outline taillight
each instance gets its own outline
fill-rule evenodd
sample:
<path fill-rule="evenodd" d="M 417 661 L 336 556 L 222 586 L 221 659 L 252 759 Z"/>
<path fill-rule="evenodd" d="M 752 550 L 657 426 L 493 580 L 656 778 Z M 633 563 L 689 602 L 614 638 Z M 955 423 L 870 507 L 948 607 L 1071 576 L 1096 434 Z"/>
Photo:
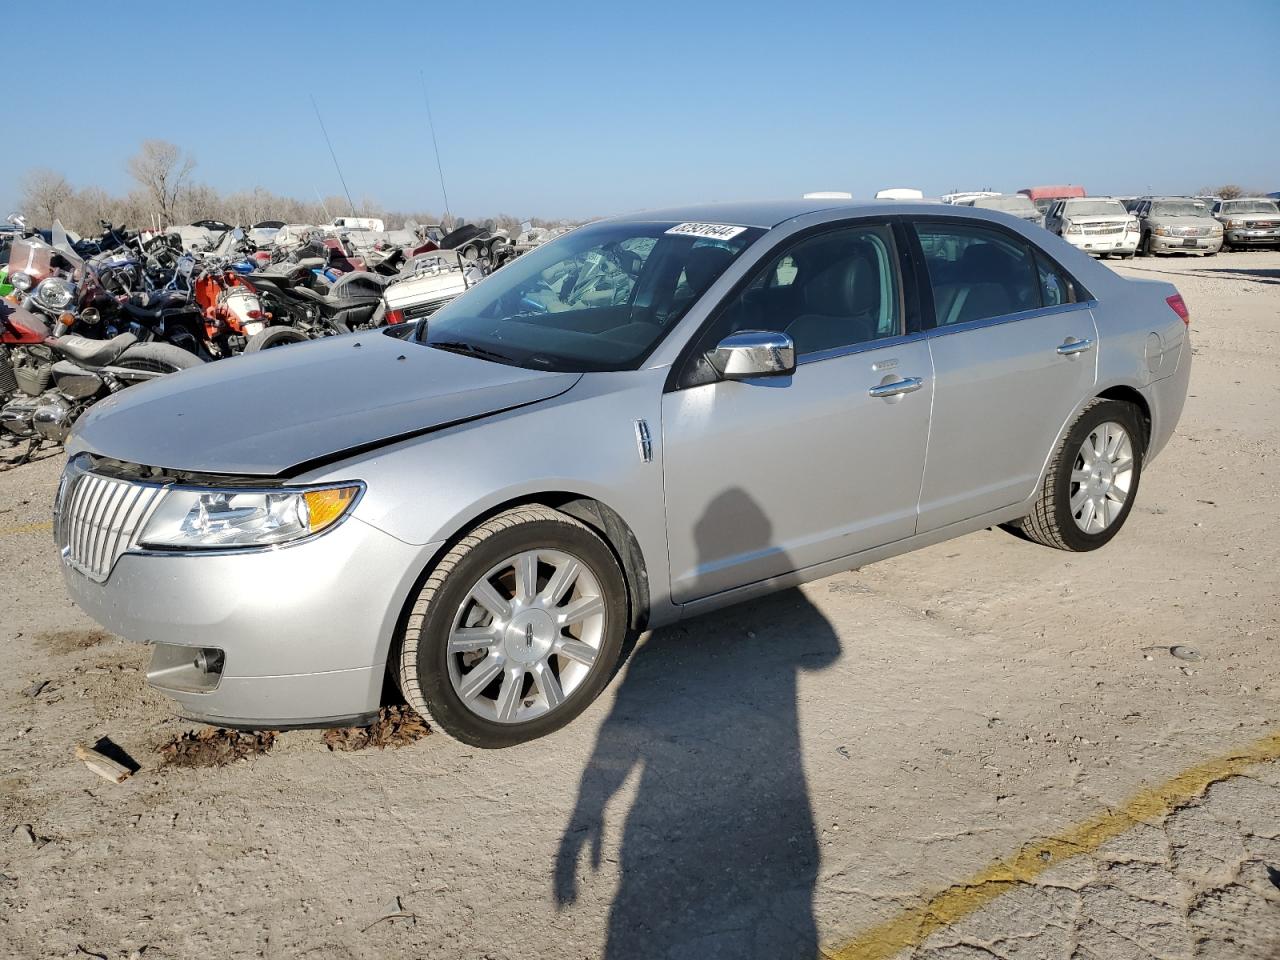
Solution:
<path fill-rule="evenodd" d="M 264 318 L 265 314 L 261 309 L 249 309 L 246 314 L 247 318 L 255 320 Z"/>
<path fill-rule="evenodd" d="M 386 312 L 385 319 L 386 324 L 391 325 L 405 322 L 404 311 L 399 309 L 391 309 Z"/>
<path fill-rule="evenodd" d="M 1175 294 L 1166 298 L 1166 302 L 1173 311 L 1183 320 L 1184 324 L 1189 326 L 1190 322 L 1190 316 L 1189 311 L 1181 294 Z"/>

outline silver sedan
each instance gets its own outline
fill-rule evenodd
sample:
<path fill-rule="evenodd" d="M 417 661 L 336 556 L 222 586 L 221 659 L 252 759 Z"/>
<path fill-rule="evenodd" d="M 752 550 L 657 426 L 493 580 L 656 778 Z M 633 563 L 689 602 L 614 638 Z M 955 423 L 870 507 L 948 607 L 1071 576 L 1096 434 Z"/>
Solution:
<path fill-rule="evenodd" d="M 1168 283 L 1126 280 L 1038 226 L 992 210 L 923 205 L 806 201 L 679 208 L 596 222 L 531 251 L 424 321 L 234 359 L 132 389 L 101 402 L 77 427 L 57 499 L 55 534 L 72 598 L 110 631 L 155 646 L 148 678 L 190 717 L 240 728 L 361 723 L 397 692 L 450 735 L 492 748 L 543 736 L 577 716 L 607 685 L 629 634 L 998 524 L 1050 548 L 1093 551 L 1117 535 L 1133 507 L 1142 472 L 1167 443 L 1184 405 L 1191 362 L 1186 305 Z"/>

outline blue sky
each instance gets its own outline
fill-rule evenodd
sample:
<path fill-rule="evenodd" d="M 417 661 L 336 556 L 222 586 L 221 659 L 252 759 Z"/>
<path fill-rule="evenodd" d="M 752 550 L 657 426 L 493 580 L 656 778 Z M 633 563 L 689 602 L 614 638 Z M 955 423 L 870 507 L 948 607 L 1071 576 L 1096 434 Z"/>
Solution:
<path fill-rule="evenodd" d="M 453 211 L 464 215 L 589 216 L 686 201 L 787 196 L 818 189 L 844 189 L 864 198 L 883 186 L 916 186 L 930 193 L 987 187 L 1008 192 L 1035 183 L 1080 182 L 1093 193 L 1185 192 L 1230 181 L 1280 191 L 1279 0 L 1188 2 L 743 2 L 445 3 L 432 3 L 269 3 L 229 7 L 151 2 L 59 4 L 61 25 L 29 31 L 5 59 L 29 94 L 9 101 L 9 136 L 0 157 L 0 208 L 16 205 L 22 171 L 40 165 L 61 171 L 76 185 L 127 190 L 126 160 L 144 138 L 171 139 L 197 156 L 196 178 L 225 190 L 258 186 L 305 198 L 342 192 L 307 95 L 315 93 L 353 195 L 376 197 L 390 208 L 439 210 L 442 206 L 418 74 L 426 76 Z"/>

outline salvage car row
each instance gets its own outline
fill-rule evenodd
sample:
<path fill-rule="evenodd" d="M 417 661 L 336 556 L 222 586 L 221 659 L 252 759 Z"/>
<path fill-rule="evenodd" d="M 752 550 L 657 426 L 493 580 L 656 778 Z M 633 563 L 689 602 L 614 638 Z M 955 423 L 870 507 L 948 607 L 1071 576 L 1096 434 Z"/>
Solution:
<path fill-rule="evenodd" d="M 1275 199 L 1267 197 L 1227 199 L 1212 197 L 1089 197 L 1081 186 L 1029 187 L 1012 196 L 985 191 L 944 195 L 943 202 L 1002 211 L 1040 225 L 1093 256 L 1128 258 L 1139 255 L 1190 254 L 1206 256 L 1238 248 L 1268 246 L 1280 247 L 1280 210 Z"/>

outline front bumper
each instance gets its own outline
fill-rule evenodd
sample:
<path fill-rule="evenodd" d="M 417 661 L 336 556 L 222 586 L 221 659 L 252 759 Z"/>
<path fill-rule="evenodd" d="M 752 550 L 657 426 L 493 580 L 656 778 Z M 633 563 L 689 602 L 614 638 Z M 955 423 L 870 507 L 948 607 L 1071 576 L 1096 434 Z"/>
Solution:
<path fill-rule="evenodd" d="M 97 584 L 63 563 L 63 577 L 73 601 L 105 628 L 129 640 L 157 644 L 148 676 L 150 684 L 176 700 L 184 717 L 222 725 L 265 728 L 332 725 L 366 719 L 380 707 L 387 657 L 403 603 L 419 571 L 425 547 L 407 545 L 352 516 L 327 533 L 291 547 L 223 553 L 123 554 L 105 582 Z M 190 665 L 202 650 L 221 653 L 218 673 L 197 678 Z M 191 657 L 181 666 L 183 648 Z"/>
<path fill-rule="evenodd" d="M 1112 235 L 1092 235 L 1062 234 L 1063 238 L 1078 249 L 1091 254 L 1103 254 L 1114 253 L 1131 254 L 1136 251 L 1139 240 L 1139 234 L 1134 232 L 1126 232 Z"/>
<path fill-rule="evenodd" d="M 1250 245 L 1269 246 L 1280 246 L 1280 228 L 1256 229 L 1243 228 L 1241 229 L 1229 229 L 1225 232 L 1226 242 L 1234 246 L 1246 246 Z"/>
<path fill-rule="evenodd" d="M 1208 254 L 1217 253 L 1221 248 L 1223 241 L 1223 236 L 1195 237 L 1161 236 L 1153 233 L 1150 237 L 1150 247 L 1153 252 L 1162 253 L 1199 253 Z"/>

